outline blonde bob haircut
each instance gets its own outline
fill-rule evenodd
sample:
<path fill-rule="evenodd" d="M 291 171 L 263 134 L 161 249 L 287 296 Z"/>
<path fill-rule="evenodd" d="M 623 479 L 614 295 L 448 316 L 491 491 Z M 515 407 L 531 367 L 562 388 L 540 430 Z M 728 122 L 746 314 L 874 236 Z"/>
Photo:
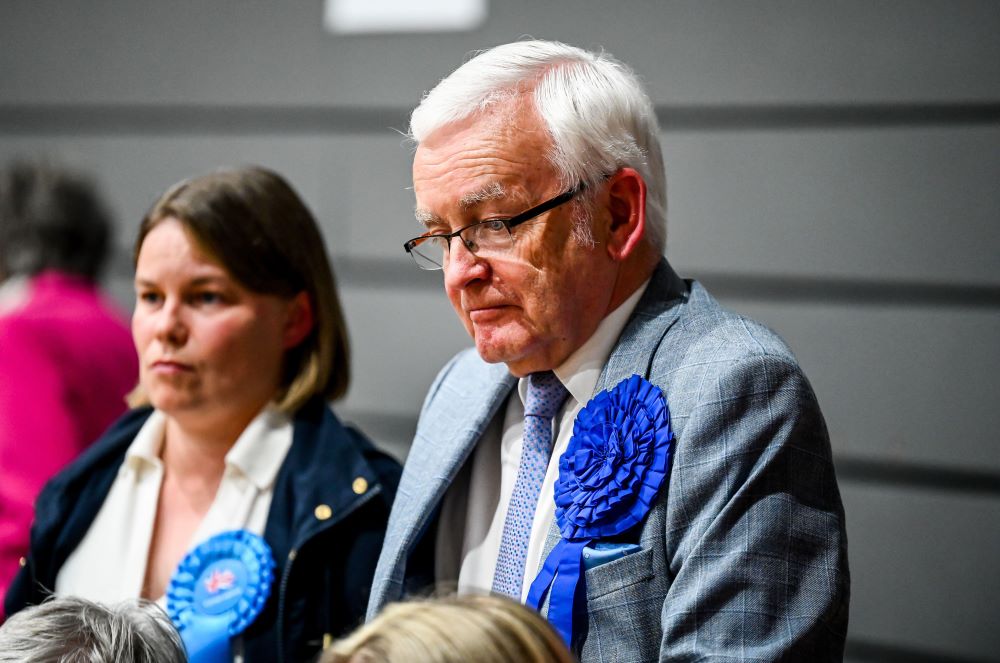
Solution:
<path fill-rule="evenodd" d="M 291 415 L 316 395 L 331 401 L 344 395 L 350 380 L 348 334 L 336 288 L 334 276 L 316 220 L 289 184 L 278 174 L 260 167 L 246 167 L 238 169 L 222 170 L 180 182 L 165 192 L 144 217 L 134 246 L 133 265 L 137 263 L 139 252 L 148 233 L 166 219 L 176 219 L 202 248 L 217 259 L 236 281 L 252 292 L 289 298 L 306 291 L 313 309 L 314 328 L 300 344 L 286 352 L 280 388 L 275 397 L 276 407 Z M 129 396 L 129 404 L 134 407 L 150 403 L 140 384 Z"/>
<path fill-rule="evenodd" d="M 572 663 L 576 660 L 547 621 L 534 611 L 506 598 L 484 595 L 442 597 L 390 604 L 374 620 L 333 645 L 323 653 L 319 663 L 401 663 L 415 661 L 426 663 L 464 663 L 471 660 L 480 663 Z"/>

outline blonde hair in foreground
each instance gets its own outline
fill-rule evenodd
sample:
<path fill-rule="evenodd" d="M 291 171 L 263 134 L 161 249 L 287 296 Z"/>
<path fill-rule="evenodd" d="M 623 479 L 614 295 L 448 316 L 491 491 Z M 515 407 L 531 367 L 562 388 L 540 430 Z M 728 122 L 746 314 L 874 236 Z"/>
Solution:
<path fill-rule="evenodd" d="M 371 622 L 334 644 L 324 654 L 319 663 L 400 663 L 414 661 L 429 663 L 463 663 L 470 660 L 479 663 L 572 663 L 576 661 L 557 634 L 539 614 L 517 603 L 501 597 L 472 595 L 443 597 L 390 604 Z"/>

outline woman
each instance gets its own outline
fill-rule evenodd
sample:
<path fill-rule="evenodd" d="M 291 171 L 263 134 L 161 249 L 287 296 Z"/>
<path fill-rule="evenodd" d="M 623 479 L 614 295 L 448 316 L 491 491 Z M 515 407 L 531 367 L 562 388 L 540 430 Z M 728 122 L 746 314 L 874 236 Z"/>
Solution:
<path fill-rule="evenodd" d="M 311 215 L 284 179 L 259 167 L 216 173 L 182 182 L 165 193 L 143 220 L 135 246 L 136 305 L 131 326 L 140 364 L 140 385 L 132 399 L 137 408 L 120 419 L 88 453 L 47 487 L 40 498 L 28 562 L 6 600 L 9 613 L 41 600 L 44 589 L 109 603 L 138 596 L 160 601 L 179 562 L 192 547 L 219 532 L 243 528 L 264 536 L 277 562 L 274 585 L 262 613 L 232 646 L 250 661 L 294 661 L 311 659 L 326 641 L 361 621 L 399 471 L 398 465 L 336 419 L 325 402 L 342 395 L 348 386 L 348 356 L 345 326 L 321 236 Z"/>
<path fill-rule="evenodd" d="M 505 597 L 486 595 L 466 595 L 402 602 L 389 605 L 372 621 L 338 642 L 325 652 L 319 663 L 407 663 L 411 661 L 426 663 L 463 663 L 470 660 L 479 663 L 571 663 L 576 660 L 555 631 L 538 613 Z"/>

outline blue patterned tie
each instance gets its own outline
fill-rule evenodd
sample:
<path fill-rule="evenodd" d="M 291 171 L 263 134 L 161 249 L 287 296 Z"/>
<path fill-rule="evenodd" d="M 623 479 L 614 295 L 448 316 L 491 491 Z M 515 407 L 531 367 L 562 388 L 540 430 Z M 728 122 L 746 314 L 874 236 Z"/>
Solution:
<path fill-rule="evenodd" d="M 567 397 L 568 392 L 552 371 L 529 374 L 525 406 L 525 417 L 522 452 L 517 478 L 506 516 L 492 588 L 493 592 L 503 594 L 520 601 L 527 552 L 536 506 L 553 447 L 552 420 Z"/>

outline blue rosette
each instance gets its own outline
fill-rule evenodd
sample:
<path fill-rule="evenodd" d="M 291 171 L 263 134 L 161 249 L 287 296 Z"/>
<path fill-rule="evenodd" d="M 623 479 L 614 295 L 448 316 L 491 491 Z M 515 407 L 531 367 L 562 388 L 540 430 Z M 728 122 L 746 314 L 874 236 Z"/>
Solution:
<path fill-rule="evenodd" d="M 244 631 L 260 614 L 270 594 L 274 576 L 275 562 L 269 546 L 262 537 L 246 530 L 232 530 L 215 535 L 188 552 L 173 574 L 166 593 L 168 614 L 182 636 L 190 663 L 219 663 L 232 661 L 229 639 Z"/>
<path fill-rule="evenodd" d="M 598 394 L 579 412 L 574 424 L 573 436 L 559 461 L 559 476 L 555 485 L 556 519 L 562 538 L 549 554 L 529 590 L 527 604 L 538 610 L 550 594 L 548 618 L 570 646 L 573 641 L 574 604 L 585 592 L 582 557 L 585 548 L 596 541 L 621 534 L 642 522 L 651 509 L 666 478 L 674 439 L 666 398 L 660 389 L 637 374 Z"/>

